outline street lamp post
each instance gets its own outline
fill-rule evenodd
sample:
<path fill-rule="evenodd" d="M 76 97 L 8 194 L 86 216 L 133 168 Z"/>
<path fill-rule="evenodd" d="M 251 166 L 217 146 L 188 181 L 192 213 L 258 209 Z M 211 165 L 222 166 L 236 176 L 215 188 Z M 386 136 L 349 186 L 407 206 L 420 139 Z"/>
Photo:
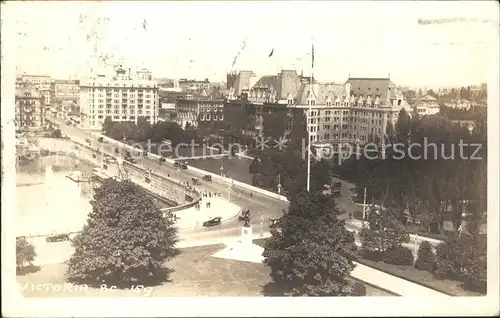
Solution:
<path fill-rule="evenodd" d="M 281 192 L 281 187 L 282 189 L 280 174 L 278 176 L 278 184 L 277 186 L 278 194 L 282 193 Z"/>
<path fill-rule="evenodd" d="M 262 212 L 261 211 L 260 224 L 260 236 L 263 236 L 263 229 L 264 217 Z"/>

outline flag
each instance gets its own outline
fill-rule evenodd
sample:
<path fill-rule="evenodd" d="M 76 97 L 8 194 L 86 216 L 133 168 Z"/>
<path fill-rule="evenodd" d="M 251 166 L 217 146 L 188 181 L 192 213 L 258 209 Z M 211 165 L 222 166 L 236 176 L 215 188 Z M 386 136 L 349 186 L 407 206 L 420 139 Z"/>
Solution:
<path fill-rule="evenodd" d="M 312 44 L 312 69 L 314 66 L 314 44 Z"/>
<path fill-rule="evenodd" d="M 270 58 L 273 54 L 274 52 L 274 49 L 272 49 L 269 55 Z"/>

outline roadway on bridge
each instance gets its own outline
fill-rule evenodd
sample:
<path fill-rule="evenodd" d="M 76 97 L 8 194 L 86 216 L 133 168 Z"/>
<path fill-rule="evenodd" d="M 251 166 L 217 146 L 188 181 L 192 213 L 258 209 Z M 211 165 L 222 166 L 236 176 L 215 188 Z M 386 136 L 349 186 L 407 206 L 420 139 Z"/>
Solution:
<path fill-rule="evenodd" d="M 265 220 L 263 227 L 264 231 L 268 232 L 268 218 L 276 218 L 282 216 L 282 211 L 288 209 L 288 203 L 257 193 L 252 193 L 248 190 L 234 185 L 229 194 L 229 189 L 228 184 L 221 180 L 204 181 L 199 173 L 189 170 L 179 170 L 170 163 L 167 162 L 160 165 L 158 160 L 147 157 L 136 157 L 139 166 L 153 170 L 155 173 L 185 182 L 190 182 L 192 185 L 192 178 L 198 178 L 202 184 L 195 187 L 200 191 L 219 192 L 232 203 L 237 205 L 245 209 L 250 209 L 252 216 L 251 223 L 254 233 L 260 233 L 260 216 L 263 215 Z M 179 233 L 181 240 L 195 240 L 212 239 L 217 236 L 236 236 L 240 234 L 242 223 L 237 218 L 224 222 L 219 226 L 208 228 L 180 229 Z M 97 141 L 98 136 L 82 130 L 78 128 L 68 126 L 64 121 L 56 118 L 55 120 L 62 132 L 66 133 L 70 138 L 79 143 L 86 144 L 87 139 L 91 140 L 90 146 L 112 156 L 117 156 L 113 149 L 118 146 L 107 143 L 102 143 Z M 123 154 L 126 151 L 122 148 L 119 153 Z M 55 118 L 47 118 L 51 121 Z"/>

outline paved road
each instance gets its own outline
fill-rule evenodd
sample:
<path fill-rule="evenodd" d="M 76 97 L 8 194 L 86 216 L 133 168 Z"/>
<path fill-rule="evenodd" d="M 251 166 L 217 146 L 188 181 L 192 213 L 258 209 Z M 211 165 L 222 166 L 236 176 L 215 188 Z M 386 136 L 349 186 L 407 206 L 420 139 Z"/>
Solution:
<path fill-rule="evenodd" d="M 202 184 L 196 188 L 202 191 L 220 192 L 227 198 L 230 196 L 231 202 L 240 206 L 244 209 L 250 209 L 252 213 L 252 227 L 254 233 L 260 233 L 260 215 L 263 214 L 266 221 L 263 225 L 263 231 L 267 232 L 269 229 L 268 219 L 280 217 L 283 210 L 288 210 L 288 203 L 257 193 L 250 194 L 248 190 L 234 185 L 230 195 L 228 194 L 228 185 L 224 182 L 213 178 L 211 182 L 204 181 L 199 173 L 188 170 L 179 170 L 169 163 L 164 163 L 160 165 L 158 160 L 141 156 L 137 158 L 140 164 L 157 172 L 166 176 L 168 174 L 173 178 L 177 178 L 182 181 L 190 181 L 194 177 L 199 179 Z M 240 234 L 242 223 L 236 218 L 213 228 L 191 229 L 180 230 L 181 240 L 202 240 L 206 239 L 210 240 L 220 236 L 234 236 Z M 341 197 L 336 200 L 339 209 L 345 212 L 341 217 L 346 219 L 346 228 L 357 232 L 361 230 L 361 225 L 359 221 L 354 219 L 348 220 L 348 214 L 359 211 L 363 208 L 351 202 L 352 191 L 350 190 L 354 185 L 342 180 L 337 180 L 342 182 Z M 99 133 L 90 133 L 77 128 L 68 126 L 63 120 L 55 119 L 61 130 L 73 139 L 84 144 L 86 139 L 90 139 L 92 147 L 114 156 L 118 155 L 114 151 L 115 145 L 99 143 L 97 140 Z M 412 238 L 409 247 L 415 250 L 422 240 L 428 240 L 435 245 L 440 242 L 422 237 Z M 125 152 L 121 148 L 120 153 Z M 50 121 L 54 118 L 48 118 Z"/>
<path fill-rule="evenodd" d="M 249 190 L 234 185 L 230 194 L 227 183 L 213 178 L 211 182 L 202 180 L 202 175 L 193 171 L 188 170 L 179 170 L 169 163 L 163 163 L 160 165 L 158 160 L 142 156 L 138 158 L 139 164 L 150 169 L 159 174 L 168 175 L 173 178 L 184 182 L 186 181 L 191 182 L 191 178 L 198 178 L 202 184 L 196 188 L 201 191 L 220 192 L 233 203 L 238 205 L 244 209 L 250 209 L 252 216 L 251 224 L 254 233 L 259 233 L 261 225 L 260 220 L 261 212 L 266 220 L 263 225 L 263 230 L 268 232 L 269 218 L 276 218 L 282 215 L 282 210 L 287 209 L 288 203 L 261 194 L 255 193 L 250 194 Z M 232 236 L 239 235 L 241 230 L 242 222 L 237 218 L 223 223 L 223 224 L 211 228 L 191 229 L 183 229 L 179 231 L 181 240 L 193 240 L 212 239 L 217 236 Z M 55 120 L 62 132 L 66 133 L 71 139 L 81 143 L 86 143 L 87 138 L 91 140 L 90 145 L 93 148 L 113 156 L 117 156 L 113 149 L 117 146 L 106 143 L 97 142 L 98 134 L 92 134 L 77 128 L 68 126 L 63 120 L 55 119 Z M 120 153 L 124 153 L 124 149 L 120 149 Z M 48 120 L 54 120 L 51 116 Z"/>

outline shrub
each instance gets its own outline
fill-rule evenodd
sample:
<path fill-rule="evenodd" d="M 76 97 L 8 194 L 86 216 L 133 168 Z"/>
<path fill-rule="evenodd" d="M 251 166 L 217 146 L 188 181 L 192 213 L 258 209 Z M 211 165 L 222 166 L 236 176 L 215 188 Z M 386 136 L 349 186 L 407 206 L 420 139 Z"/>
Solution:
<path fill-rule="evenodd" d="M 355 211 L 353 215 L 354 218 L 358 220 L 363 221 L 363 215 L 362 211 L 357 210 L 359 211 Z"/>
<path fill-rule="evenodd" d="M 36 256 L 36 253 L 33 245 L 28 242 L 25 237 L 17 237 L 16 240 L 16 268 L 19 270 L 27 266 L 31 266 L 33 261 Z"/>
<path fill-rule="evenodd" d="M 402 246 L 398 246 L 396 247 L 392 247 L 386 250 L 384 254 L 383 261 L 386 263 L 396 265 L 407 265 L 412 266 L 414 261 L 414 259 L 412 251 L 408 248 Z"/>
<path fill-rule="evenodd" d="M 459 279 L 465 283 L 467 288 L 479 291 L 484 292 L 486 288 L 487 262 L 486 241 L 486 235 L 479 235 L 475 237 L 467 235 L 463 235 L 460 237 L 455 236 L 440 244 L 436 250 L 436 268 L 435 273 L 436 277 L 441 278 Z"/>
<path fill-rule="evenodd" d="M 354 284 L 352 294 L 351 296 L 366 296 L 366 286 L 362 283 L 358 282 L 354 282 Z"/>
<path fill-rule="evenodd" d="M 419 269 L 420 270 L 430 271 L 431 272 L 435 270 L 436 264 L 436 258 L 433 249 L 431 245 L 428 241 L 423 241 L 420 245 L 418 251 L 418 255 L 417 259 L 415 263 L 415 268 Z"/>
<path fill-rule="evenodd" d="M 383 260 L 384 254 L 382 251 L 373 250 L 365 249 L 364 248 L 361 250 L 361 254 L 363 258 L 373 261 L 378 262 Z"/>

